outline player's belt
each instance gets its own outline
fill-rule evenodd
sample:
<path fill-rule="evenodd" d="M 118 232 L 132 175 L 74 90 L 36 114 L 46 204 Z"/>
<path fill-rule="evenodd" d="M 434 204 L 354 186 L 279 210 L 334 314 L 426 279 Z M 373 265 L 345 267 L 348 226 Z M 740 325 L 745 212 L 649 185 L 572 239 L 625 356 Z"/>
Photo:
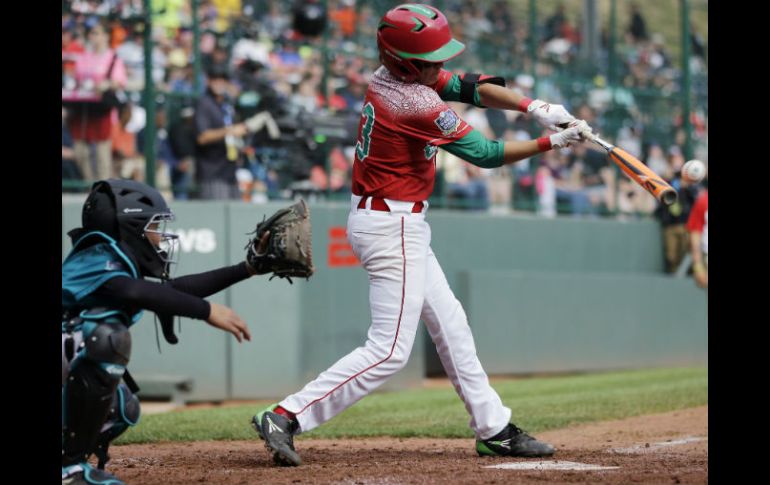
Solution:
<path fill-rule="evenodd" d="M 371 210 L 374 210 L 390 212 L 390 209 L 387 204 L 383 198 L 375 197 L 371 197 Z M 421 213 L 423 209 L 424 205 L 422 201 L 414 202 L 411 212 L 414 213 Z M 360 209 L 365 209 L 366 205 L 366 201 L 368 197 L 364 196 L 361 199 L 357 207 Z"/>

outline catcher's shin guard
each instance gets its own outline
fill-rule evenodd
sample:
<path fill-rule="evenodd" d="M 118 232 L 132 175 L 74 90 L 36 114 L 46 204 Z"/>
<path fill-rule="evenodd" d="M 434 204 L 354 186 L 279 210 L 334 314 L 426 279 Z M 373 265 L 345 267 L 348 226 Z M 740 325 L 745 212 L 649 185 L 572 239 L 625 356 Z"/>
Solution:
<path fill-rule="evenodd" d="M 103 323 L 89 322 L 83 325 L 83 345 L 70 366 L 69 374 L 62 389 L 62 467 L 85 461 L 96 447 L 100 432 L 109 414 L 112 400 L 130 357 L 131 338 L 127 328 L 121 322 L 111 321 Z"/>
<path fill-rule="evenodd" d="M 138 423 L 140 416 L 140 403 L 138 399 L 125 384 L 120 384 L 113 396 L 107 419 L 101 429 L 94 452 L 98 459 L 98 468 L 102 470 L 110 458 L 108 451 L 110 443 L 127 430 L 130 426 L 134 426 Z"/>

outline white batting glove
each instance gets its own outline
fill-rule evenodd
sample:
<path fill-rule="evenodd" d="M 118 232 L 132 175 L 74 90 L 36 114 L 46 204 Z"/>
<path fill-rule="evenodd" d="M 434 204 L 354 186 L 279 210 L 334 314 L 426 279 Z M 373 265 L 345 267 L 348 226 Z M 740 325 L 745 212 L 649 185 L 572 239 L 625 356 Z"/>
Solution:
<path fill-rule="evenodd" d="M 577 120 L 570 123 L 569 126 L 578 128 L 579 133 L 583 141 L 589 141 L 593 139 L 593 135 L 592 128 L 583 120 Z"/>
<path fill-rule="evenodd" d="M 557 131 L 562 128 L 560 125 L 568 124 L 576 119 L 561 105 L 547 103 L 538 99 L 534 99 L 527 108 L 528 113 L 531 113 L 534 118 L 543 126 L 553 131 Z"/>
<path fill-rule="evenodd" d="M 567 147 L 574 143 L 577 143 L 585 141 L 584 135 L 580 132 L 581 128 L 577 126 L 572 126 L 549 137 L 552 149 L 558 149 Z"/>

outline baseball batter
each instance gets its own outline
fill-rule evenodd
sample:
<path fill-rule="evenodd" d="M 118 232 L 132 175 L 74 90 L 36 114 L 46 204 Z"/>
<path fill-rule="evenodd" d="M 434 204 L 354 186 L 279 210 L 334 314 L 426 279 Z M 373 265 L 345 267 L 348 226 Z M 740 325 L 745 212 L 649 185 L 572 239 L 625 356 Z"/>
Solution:
<path fill-rule="evenodd" d="M 536 457 L 553 455 L 554 447 L 533 438 L 510 422 L 511 412 L 491 386 L 478 358 L 465 312 L 450 288 L 431 246 L 431 229 L 425 218 L 434 184 L 436 151 L 440 147 L 475 165 L 489 169 L 585 140 L 590 129 L 585 122 L 576 120 L 561 106 L 528 99 L 505 88 L 502 78 L 470 74 L 458 76 L 441 69 L 444 62 L 460 54 L 466 46 L 453 38 L 446 17 L 433 6 L 406 3 L 386 12 L 378 25 L 378 44 L 382 66 L 374 73 L 367 91 L 358 132 L 347 233 L 352 249 L 369 275 L 371 324 L 365 344 L 342 358 L 298 392 L 258 413 L 251 421 L 278 464 L 296 466 L 302 462 L 293 445 L 293 435 L 310 430 L 326 422 L 371 392 L 406 365 L 420 320 L 425 322 L 445 370 L 471 417 L 470 426 L 475 433 L 478 454 Z M 563 131 L 536 140 L 506 142 L 489 140 L 463 121 L 444 101 L 462 101 L 476 106 L 527 111 L 547 128 L 569 127 Z"/>

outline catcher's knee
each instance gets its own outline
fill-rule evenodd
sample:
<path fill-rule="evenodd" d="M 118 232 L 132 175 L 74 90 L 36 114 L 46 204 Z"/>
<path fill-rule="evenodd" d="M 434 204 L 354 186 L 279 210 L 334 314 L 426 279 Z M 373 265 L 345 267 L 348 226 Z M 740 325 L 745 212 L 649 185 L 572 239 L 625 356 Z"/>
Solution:
<path fill-rule="evenodd" d="M 87 323 L 83 328 L 84 350 L 82 357 L 101 364 L 108 373 L 121 377 L 129 361 L 131 350 L 131 335 L 127 327 L 121 323 L 116 321 L 100 323 Z"/>

